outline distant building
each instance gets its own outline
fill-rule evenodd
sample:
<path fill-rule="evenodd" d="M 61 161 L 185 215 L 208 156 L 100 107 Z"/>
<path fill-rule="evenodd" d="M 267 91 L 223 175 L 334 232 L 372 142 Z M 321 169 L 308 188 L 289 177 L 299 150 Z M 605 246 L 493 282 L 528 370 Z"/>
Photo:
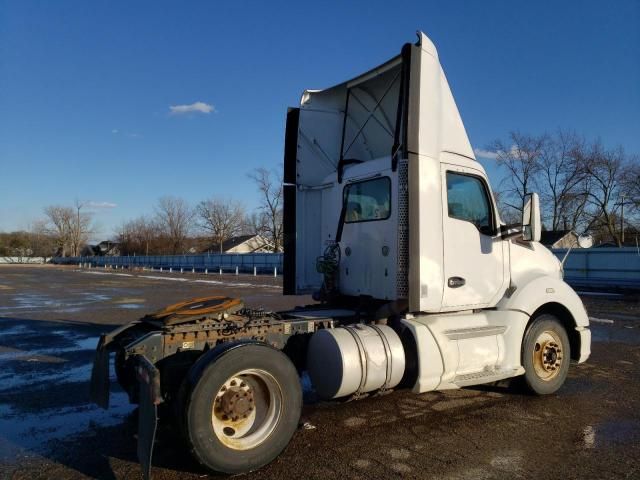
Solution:
<path fill-rule="evenodd" d="M 548 248 L 580 248 L 578 242 L 578 235 L 574 232 L 570 230 L 557 230 L 553 231 L 541 231 L 541 238 L 540 242 Z"/>
<path fill-rule="evenodd" d="M 119 256 L 121 253 L 120 244 L 117 242 L 107 241 L 103 241 L 95 245 L 86 245 L 83 249 L 81 253 L 82 256 Z"/>
<path fill-rule="evenodd" d="M 269 241 L 260 235 L 243 235 L 239 236 L 233 237 L 223 242 L 222 247 L 222 253 L 266 253 L 273 252 L 273 246 Z M 205 249 L 203 253 L 220 253 L 220 244 L 211 244 Z"/>

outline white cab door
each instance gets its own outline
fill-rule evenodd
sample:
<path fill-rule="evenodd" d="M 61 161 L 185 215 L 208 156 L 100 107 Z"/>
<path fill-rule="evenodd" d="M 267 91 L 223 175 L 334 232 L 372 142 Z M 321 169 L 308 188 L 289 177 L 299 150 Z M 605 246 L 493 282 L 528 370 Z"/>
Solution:
<path fill-rule="evenodd" d="M 369 179 L 347 181 L 342 194 L 346 208 L 341 243 L 342 256 L 340 263 L 340 293 L 354 296 L 367 295 L 377 299 L 391 300 L 396 298 L 397 223 L 393 210 L 397 208 L 392 201 L 393 179 L 389 176 L 378 175 Z"/>
<path fill-rule="evenodd" d="M 442 310 L 452 310 L 465 308 L 481 308 L 494 306 L 504 291 L 505 278 L 503 272 L 503 241 L 496 235 L 497 217 L 486 178 L 478 171 L 468 168 L 442 164 L 443 196 L 444 281 Z"/>

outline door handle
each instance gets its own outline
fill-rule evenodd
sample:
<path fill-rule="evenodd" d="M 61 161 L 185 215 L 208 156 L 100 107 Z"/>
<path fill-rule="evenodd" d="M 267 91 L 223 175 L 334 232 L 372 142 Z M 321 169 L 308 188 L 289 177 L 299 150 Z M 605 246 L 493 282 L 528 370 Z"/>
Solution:
<path fill-rule="evenodd" d="M 448 287 L 453 288 L 458 288 L 465 285 L 466 281 L 464 278 L 460 277 L 450 277 L 448 280 Z"/>

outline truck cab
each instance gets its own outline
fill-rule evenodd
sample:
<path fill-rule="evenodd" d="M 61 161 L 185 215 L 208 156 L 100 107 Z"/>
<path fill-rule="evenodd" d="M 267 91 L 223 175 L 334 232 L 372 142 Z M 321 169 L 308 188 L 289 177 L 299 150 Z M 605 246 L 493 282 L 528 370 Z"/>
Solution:
<path fill-rule="evenodd" d="M 405 44 L 397 57 L 353 79 L 327 89 L 304 91 L 299 106 L 288 111 L 285 153 L 285 268 L 284 289 L 286 294 L 312 293 L 326 304 L 374 305 L 379 312 L 393 312 L 411 335 L 420 359 L 413 386 L 416 391 L 452 388 L 525 374 L 521 349 L 527 329 L 535 319 L 549 315 L 562 325 L 571 347 L 571 358 L 584 362 L 590 353 L 589 320 L 578 296 L 562 279 L 560 262 L 539 242 L 540 220 L 538 195 L 529 196 L 522 225 L 508 226 L 502 222 L 486 172 L 475 156 L 433 43 L 421 31 L 415 44 Z M 547 344 L 538 342 L 537 347 L 544 349 Z"/>

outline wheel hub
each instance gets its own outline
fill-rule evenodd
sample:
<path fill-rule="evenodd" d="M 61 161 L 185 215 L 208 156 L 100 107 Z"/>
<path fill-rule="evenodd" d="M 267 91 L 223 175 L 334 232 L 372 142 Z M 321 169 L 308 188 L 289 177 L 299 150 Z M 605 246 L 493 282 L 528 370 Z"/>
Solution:
<path fill-rule="evenodd" d="M 212 427 L 217 438 L 227 447 L 238 450 L 248 450 L 265 441 L 275 428 L 282 412 L 282 389 L 271 374 L 261 369 L 248 369 L 239 372 L 227 380 L 219 389 L 212 403 Z"/>
<path fill-rule="evenodd" d="M 246 418 L 253 409 L 254 400 L 252 391 L 250 388 L 246 389 L 239 387 L 230 387 L 220 398 L 219 404 L 220 403 L 222 414 L 233 421 L 236 421 L 242 418 Z"/>
<path fill-rule="evenodd" d="M 538 376 L 544 380 L 551 380 L 556 377 L 559 372 L 563 360 L 561 343 L 559 337 L 556 332 L 550 331 L 544 331 L 538 337 L 535 343 L 533 354 L 533 365 Z"/>

